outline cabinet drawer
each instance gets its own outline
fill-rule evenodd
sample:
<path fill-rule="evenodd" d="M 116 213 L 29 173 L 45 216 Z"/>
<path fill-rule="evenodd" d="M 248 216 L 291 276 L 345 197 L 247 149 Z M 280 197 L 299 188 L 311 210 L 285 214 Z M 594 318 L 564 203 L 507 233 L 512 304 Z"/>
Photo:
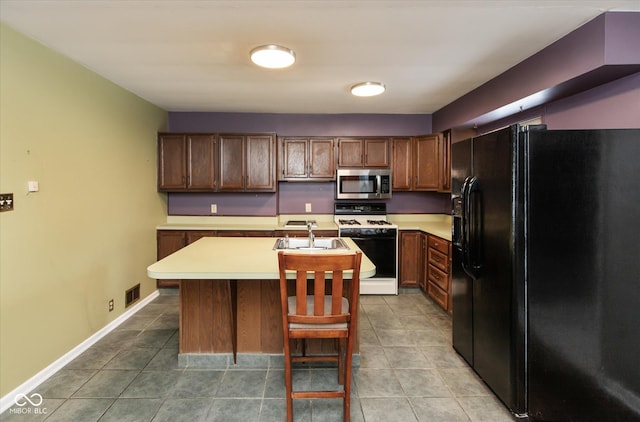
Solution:
<path fill-rule="evenodd" d="M 439 287 L 429 281 L 428 286 L 428 295 L 438 304 L 446 311 L 448 310 L 449 296 L 446 292 L 442 291 Z"/>
<path fill-rule="evenodd" d="M 448 275 L 432 265 L 429 265 L 428 270 L 428 277 L 429 281 L 435 284 L 445 291 L 449 291 L 449 277 Z"/>
<path fill-rule="evenodd" d="M 437 237 L 429 235 L 428 238 L 428 247 L 433 248 L 445 254 L 448 254 L 449 246 L 448 242 Z"/>
<path fill-rule="evenodd" d="M 429 263 L 440 269 L 448 274 L 448 256 L 432 248 L 428 248 L 428 259 Z"/>

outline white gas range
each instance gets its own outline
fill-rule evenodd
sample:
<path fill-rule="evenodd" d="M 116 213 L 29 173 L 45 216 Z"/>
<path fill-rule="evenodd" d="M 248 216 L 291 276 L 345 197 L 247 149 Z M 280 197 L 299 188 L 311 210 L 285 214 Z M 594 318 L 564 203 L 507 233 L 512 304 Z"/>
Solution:
<path fill-rule="evenodd" d="M 376 294 L 397 295 L 397 274 L 398 270 L 397 257 L 398 244 L 397 226 L 387 221 L 386 203 L 368 202 L 357 203 L 349 202 L 337 202 L 334 206 L 334 221 L 338 225 L 340 237 L 348 237 L 352 239 L 376 267 L 376 273 L 373 277 L 361 280 L 360 294 Z"/>

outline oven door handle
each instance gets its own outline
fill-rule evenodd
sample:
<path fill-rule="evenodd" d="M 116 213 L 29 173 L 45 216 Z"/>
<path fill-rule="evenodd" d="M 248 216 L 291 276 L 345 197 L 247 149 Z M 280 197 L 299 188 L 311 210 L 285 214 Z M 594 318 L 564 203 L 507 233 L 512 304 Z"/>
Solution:
<path fill-rule="evenodd" d="M 378 236 L 364 237 L 356 236 L 356 237 L 346 235 L 348 236 L 341 236 L 343 237 L 347 237 L 355 241 L 358 240 L 362 240 L 366 241 L 371 240 L 382 240 L 389 239 L 393 240 L 397 237 L 393 235 L 387 236 Z"/>

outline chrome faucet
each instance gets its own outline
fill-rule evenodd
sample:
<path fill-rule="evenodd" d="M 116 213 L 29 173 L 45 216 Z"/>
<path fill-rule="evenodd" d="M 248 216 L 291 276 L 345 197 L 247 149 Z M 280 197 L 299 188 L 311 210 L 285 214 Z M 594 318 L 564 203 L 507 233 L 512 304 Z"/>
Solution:
<path fill-rule="evenodd" d="M 314 248 L 314 244 L 315 236 L 313 232 L 312 225 L 311 221 L 307 223 L 308 233 L 308 243 L 309 243 L 308 247 L 310 248 Z"/>

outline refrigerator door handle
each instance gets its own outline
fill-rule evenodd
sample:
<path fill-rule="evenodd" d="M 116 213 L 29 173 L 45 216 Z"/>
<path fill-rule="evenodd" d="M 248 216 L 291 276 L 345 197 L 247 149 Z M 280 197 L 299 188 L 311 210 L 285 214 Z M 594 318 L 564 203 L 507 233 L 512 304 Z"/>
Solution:
<path fill-rule="evenodd" d="M 461 192 L 462 201 L 461 220 L 461 233 L 460 240 L 462 256 L 462 260 L 461 264 L 464 271 L 471 277 L 473 277 L 470 271 L 469 262 L 470 264 L 469 249 L 469 211 L 470 213 L 469 196 L 468 191 L 470 182 L 472 178 L 467 176 L 462 185 Z"/>
<path fill-rule="evenodd" d="M 481 255 L 479 237 L 481 234 L 480 220 L 481 212 L 480 208 L 481 204 L 479 200 L 480 190 L 479 180 L 475 176 L 466 179 L 463 188 L 463 199 L 464 203 L 463 210 L 463 260 L 462 265 L 465 272 L 474 279 L 479 278 L 481 265 L 478 261 Z"/>

